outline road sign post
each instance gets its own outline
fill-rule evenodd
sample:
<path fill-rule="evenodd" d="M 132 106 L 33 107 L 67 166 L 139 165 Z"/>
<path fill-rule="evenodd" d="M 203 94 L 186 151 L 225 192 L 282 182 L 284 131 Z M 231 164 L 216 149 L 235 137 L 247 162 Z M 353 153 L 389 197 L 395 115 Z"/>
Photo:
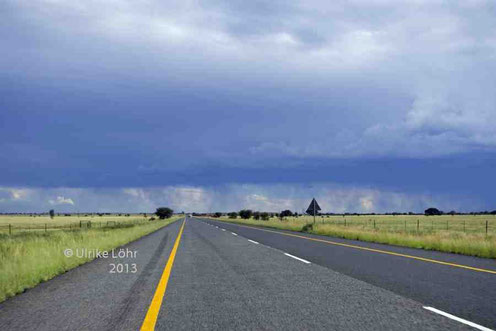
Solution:
<path fill-rule="evenodd" d="M 312 215 L 313 215 L 313 224 L 315 224 L 316 220 L 316 216 L 317 212 L 321 210 L 321 209 L 317 202 L 315 198 L 313 198 L 309 206 L 306 211 L 307 214 Z"/>

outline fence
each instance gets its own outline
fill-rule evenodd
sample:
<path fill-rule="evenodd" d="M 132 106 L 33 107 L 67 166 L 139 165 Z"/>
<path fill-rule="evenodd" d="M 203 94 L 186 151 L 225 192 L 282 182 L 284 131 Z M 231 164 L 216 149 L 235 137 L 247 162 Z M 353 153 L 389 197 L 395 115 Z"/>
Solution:
<path fill-rule="evenodd" d="M 448 231 L 456 231 L 466 233 L 477 233 L 496 234 L 496 220 L 492 219 L 491 220 L 485 219 L 469 220 L 422 218 L 424 219 L 403 219 L 399 218 L 394 220 L 388 219 L 380 219 L 361 217 L 361 219 L 355 218 L 330 219 L 321 218 L 317 223 L 336 225 L 346 227 L 358 227 L 364 229 L 369 229 L 384 230 L 400 232 L 425 232 Z"/>
<path fill-rule="evenodd" d="M 12 223 L 0 225 L 0 234 L 6 234 L 11 235 L 23 232 L 46 232 L 58 230 L 64 230 L 68 231 L 73 230 L 85 230 L 93 228 L 106 228 L 110 229 L 115 228 L 131 227 L 136 225 L 148 223 L 150 221 L 145 219 L 146 220 L 138 220 L 121 222 L 115 221 L 102 221 L 80 220 L 80 221 L 63 224 L 37 223 L 35 224 L 18 224 Z"/>

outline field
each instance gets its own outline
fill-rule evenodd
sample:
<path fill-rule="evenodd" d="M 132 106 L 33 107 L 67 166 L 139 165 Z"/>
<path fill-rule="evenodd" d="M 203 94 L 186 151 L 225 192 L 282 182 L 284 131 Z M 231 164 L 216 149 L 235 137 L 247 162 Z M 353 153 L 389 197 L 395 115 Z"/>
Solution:
<path fill-rule="evenodd" d="M 413 215 L 348 215 L 342 216 L 333 215 L 331 216 L 316 216 L 316 224 L 330 224 L 338 226 L 354 228 L 384 230 L 396 232 L 425 232 L 452 231 L 470 233 L 486 233 L 486 221 L 488 233 L 496 234 L 496 215 L 449 215 L 435 216 Z M 293 217 L 284 218 L 289 222 L 305 225 L 313 222 L 313 217 L 309 216 L 302 216 L 297 218 Z"/>
<path fill-rule="evenodd" d="M 496 215 L 449 215 L 435 216 L 413 215 L 384 215 L 334 216 L 317 216 L 315 225 L 313 225 L 313 217 L 306 216 L 298 217 L 289 217 L 282 220 L 275 218 L 265 221 L 251 219 L 247 220 L 222 218 L 221 220 L 243 224 L 306 232 L 316 234 L 358 240 L 448 252 L 488 258 L 496 258 Z"/>
<path fill-rule="evenodd" d="M 108 216 L 98 217 L 103 227 L 79 227 L 79 222 L 76 217 L 55 217 L 54 221 L 46 217 L 36 217 L 33 221 L 31 217 L 18 216 L 5 216 L 0 217 L 2 224 L 14 224 L 19 226 L 34 225 L 39 221 L 40 225 L 49 222 L 55 223 L 59 226 L 77 224 L 73 229 L 43 230 L 16 231 L 12 234 L 0 233 L 0 295 L 0 302 L 12 296 L 77 266 L 92 260 L 92 258 L 65 257 L 64 249 L 77 249 L 85 248 L 89 250 L 98 249 L 102 251 L 110 250 L 137 239 L 166 225 L 179 218 L 174 216 L 170 219 L 149 221 L 142 217 Z M 107 222 L 112 225 L 106 226 Z"/>
<path fill-rule="evenodd" d="M 14 234 L 23 231 L 45 231 L 67 229 L 72 229 L 92 227 L 110 227 L 126 223 L 132 223 L 136 224 L 148 222 L 150 215 L 146 218 L 141 214 L 133 214 L 129 216 L 107 215 L 103 216 L 84 214 L 79 215 L 63 216 L 56 216 L 52 219 L 47 215 L 32 216 L 22 215 L 0 215 L 0 234 Z"/>

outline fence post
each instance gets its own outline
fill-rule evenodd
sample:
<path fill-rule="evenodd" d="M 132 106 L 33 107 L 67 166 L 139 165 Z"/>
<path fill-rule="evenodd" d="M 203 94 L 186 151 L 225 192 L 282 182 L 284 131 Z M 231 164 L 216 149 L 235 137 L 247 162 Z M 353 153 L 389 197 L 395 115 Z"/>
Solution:
<path fill-rule="evenodd" d="M 82 228 L 82 221 L 80 221 L 80 228 Z"/>
<path fill-rule="evenodd" d="M 419 219 L 417 219 L 417 233 L 419 230 Z"/>
<path fill-rule="evenodd" d="M 376 229 L 376 220 L 374 219 L 373 221 L 374 225 L 374 229 Z"/>
<path fill-rule="evenodd" d="M 486 237 L 488 234 L 488 220 L 486 220 L 486 229 L 485 227 L 486 233 Z"/>

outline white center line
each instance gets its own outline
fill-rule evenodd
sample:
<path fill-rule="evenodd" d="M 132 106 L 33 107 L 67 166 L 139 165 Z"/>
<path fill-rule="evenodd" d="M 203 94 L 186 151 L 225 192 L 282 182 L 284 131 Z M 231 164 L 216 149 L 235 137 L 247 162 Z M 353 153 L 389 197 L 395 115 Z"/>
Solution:
<path fill-rule="evenodd" d="M 305 263 L 310 264 L 310 262 L 306 260 L 302 259 L 287 253 L 284 253 L 284 255 L 288 256 L 295 259 Z"/>
<path fill-rule="evenodd" d="M 221 229 L 223 231 L 227 231 L 225 229 Z"/>
<path fill-rule="evenodd" d="M 257 242 L 249 239 L 247 240 L 255 244 L 260 244 Z"/>
<path fill-rule="evenodd" d="M 230 232 L 234 235 L 237 236 L 237 234 L 233 232 Z"/>
<path fill-rule="evenodd" d="M 469 321 L 450 314 L 437 309 L 436 308 L 424 306 L 423 308 L 451 319 L 470 326 L 477 329 L 485 331 L 493 331 L 493 330 L 477 324 Z"/>

